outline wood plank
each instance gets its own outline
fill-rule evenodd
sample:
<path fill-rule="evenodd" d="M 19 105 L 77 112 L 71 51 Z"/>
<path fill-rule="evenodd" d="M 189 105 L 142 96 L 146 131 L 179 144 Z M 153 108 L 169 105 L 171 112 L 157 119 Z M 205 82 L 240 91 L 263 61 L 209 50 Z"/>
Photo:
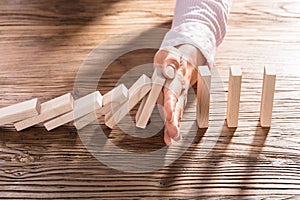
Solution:
<path fill-rule="evenodd" d="M 151 79 L 145 75 L 143 75 L 130 87 L 129 92 L 129 97 L 127 102 L 122 105 L 114 112 L 110 115 L 104 116 L 106 117 L 105 124 L 107 126 L 113 130 L 114 126 L 122 120 L 136 104 L 138 104 L 145 95 L 150 91 L 151 87 Z"/>
<path fill-rule="evenodd" d="M 157 67 L 154 71 L 152 77 L 152 85 L 151 90 L 148 96 L 147 97 L 145 104 L 140 108 L 138 108 L 143 110 L 137 112 L 140 113 L 139 116 L 138 120 L 136 122 L 136 126 L 140 128 L 146 128 L 146 126 L 150 118 L 152 113 L 158 97 L 161 91 L 166 80 L 164 76 L 162 75 L 161 68 Z"/>
<path fill-rule="evenodd" d="M 2 108 L 0 108 L 0 126 L 13 123 L 38 115 L 40 111 L 40 104 L 38 99 L 37 98 L 30 100 Z"/>
<path fill-rule="evenodd" d="M 72 94 L 68 93 L 64 95 L 63 95 L 51 100 L 41 104 L 41 110 L 39 115 L 35 116 L 19 122 L 15 123 L 14 125 L 17 131 L 20 131 L 40 123 L 46 121 L 63 114 L 72 110 L 73 108 L 73 99 Z"/>
<path fill-rule="evenodd" d="M 271 127 L 272 117 L 273 104 L 274 98 L 275 88 L 276 76 L 276 72 L 274 68 L 269 66 L 265 66 L 264 69 L 263 81 L 262 92 L 261 102 L 260 115 L 260 122 L 262 127 Z"/>
<path fill-rule="evenodd" d="M 202 66 L 198 67 L 197 89 L 197 119 L 198 127 L 201 128 L 208 128 L 209 124 L 209 114 L 210 100 L 211 80 L 211 74 L 210 69 L 206 66 Z"/>
<path fill-rule="evenodd" d="M 85 127 L 89 124 L 95 121 L 101 116 L 108 114 L 112 110 L 114 110 L 127 100 L 129 95 L 128 94 L 128 90 L 124 84 L 120 84 L 120 85 L 116 87 L 112 90 L 105 94 L 103 97 L 102 107 L 98 109 L 94 112 L 92 112 L 79 119 L 76 119 L 73 125 L 79 130 Z"/>
<path fill-rule="evenodd" d="M 96 91 L 92 93 L 75 100 L 74 105 L 74 110 L 63 115 L 44 123 L 45 128 L 49 131 L 50 131 L 58 127 L 75 120 L 80 118 L 95 110 L 96 110 L 102 107 L 102 96 L 100 92 Z"/>
<path fill-rule="evenodd" d="M 226 118 L 228 127 L 232 127 L 233 128 L 238 127 L 239 114 L 240 100 L 241 91 L 242 77 L 242 72 L 240 68 L 236 66 L 232 66 L 229 70 L 229 75 L 228 92 L 227 105 L 227 109 Z"/>

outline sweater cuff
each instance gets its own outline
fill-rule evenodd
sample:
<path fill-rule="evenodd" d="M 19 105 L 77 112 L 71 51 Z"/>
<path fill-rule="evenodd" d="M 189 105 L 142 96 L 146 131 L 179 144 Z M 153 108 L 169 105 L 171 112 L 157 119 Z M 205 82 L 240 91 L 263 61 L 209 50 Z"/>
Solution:
<path fill-rule="evenodd" d="M 211 31 L 206 25 L 193 22 L 189 22 L 191 23 L 185 23 L 173 28 L 169 31 L 167 32 L 161 45 L 161 48 L 164 48 L 168 46 L 176 46 L 184 44 L 190 44 L 196 46 L 206 59 L 208 65 L 211 69 L 213 67 L 216 50 L 216 43 L 214 35 Z"/>

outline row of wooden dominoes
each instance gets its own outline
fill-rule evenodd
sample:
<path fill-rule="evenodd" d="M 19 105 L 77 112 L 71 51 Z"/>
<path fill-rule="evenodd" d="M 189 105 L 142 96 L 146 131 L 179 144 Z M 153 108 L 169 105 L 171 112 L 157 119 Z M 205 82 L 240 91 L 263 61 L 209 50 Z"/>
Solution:
<path fill-rule="evenodd" d="M 147 75 L 143 75 L 128 89 L 122 84 L 102 96 L 99 90 L 78 99 L 74 100 L 72 95 L 69 93 L 40 104 L 39 100 L 37 98 L 27 101 L 6 107 L 0 109 L 0 126 L 8 124 L 13 124 L 17 131 L 20 131 L 35 125 L 42 123 L 44 123 L 45 128 L 49 131 L 72 121 L 78 130 L 95 121 L 95 110 L 98 117 L 99 116 L 105 116 L 105 123 L 109 128 L 113 128 L 132 109 L 142 100 L 136 116 L 137 126 L 141 128 L 145 128 L 156 103 L 156 100 L 166 80 L 163 76 L 160 68 L 154 69 L 154 72 L 151 80 Z"/>
<path fill-rule="evenodd" d="M 155 68 L 151 79 L 144 74 L 128 89 L 122 84 L 102 96 L 99 90 L 78 99 L 74 100 L 70 93 L 61 96 L 41 104 L 37 98 L 0 109 L 0 126 L 13 123 L 17 131 L 20 131 L 37 124 L 44 123 L 45 128 L 49 131 L 65 124 L 73 121 L 77 129 L 80 129 L 95 121 L 95 110 L 97 117 L 105 115 L 105 123 L 109 128 L 113 128 L 140 102 L 141 102 L 136 115 L 136 126 L 140 128 L 145 128 L 150 118 L 158 97 L 166 80 L 162 74 L 160 68 Z M 207 66 L 198 67 L 199 72 L 197 90 L 197 120 L 199 128 L 207 128 L 209 120 L 211 73 Z M 238 123 L 238 118 L 242 77 L 241 69 L 237 67 L 230 67 L 227 109 L 227 122 L 229 127 L 237 127 Z M 261 113 L 260 118 L 262 126 L 267 127 L 271 126 L 273 100 L 274 96 L 275 80 L 276 74 L 269 68 L 265 68 L 264 75 L 263 88 L 261 104 Z"/>
<path fill-rule="evenodd" d="M 207 128 L 209 124 L 209 116 L 210 98 L 211 78 L 211 74 L 209 69 L 206 65 L 198 68 L 199 74 L 198 72 L 197 93 L 197 120 L 199 128 Z M 238 126 L 239 110 L 241 90 L 242 78 L 242 70 L 238 67 L 234 66 L 229 69 L 229 76 L 228 91 L 227 104 L 226 119 L 228 127 L 232 128 L 236 128 Z M 269 67 L 265 65 L 264 72 L 263 81 L 261 102 L 260 111 L 260 123 L 262 127 L 269 127 L 271 126 L 274 95 L 275 90 L 276 74 L 274 68 Z"/>

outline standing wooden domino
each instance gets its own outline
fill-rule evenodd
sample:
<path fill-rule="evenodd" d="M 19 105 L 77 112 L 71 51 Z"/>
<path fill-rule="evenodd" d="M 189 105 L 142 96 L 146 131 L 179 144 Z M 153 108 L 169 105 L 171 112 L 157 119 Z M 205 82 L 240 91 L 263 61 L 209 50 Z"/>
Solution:
<path fill-rule="evenodd" d="M 75 120 L 74 125 L 77 129 L 78 130 L 82 129 L 83 128 L 89 124 L 93 122 L 100 116 L 105 115 L 110 112 L 110 111 L 115 109 L 123 103 L 128 99 L 128 90 L 123 83 L 110 91 L 104 95 L 103 94 L 103 98 L 102 107 L 94 112 L 92 112 L 77 120 Z"/>
<path fill-rule="evenodd" d="M 209 115 L 210 99 L 211 79 L 211 74 L 210 69 L 206 66 L 200 66 L 199 68 L 198 66 L 198 71 L 197 90 L 197 119 L 198 127 L 201 128 L 208 128 L 209 122 Z"/>
<path fill-rule="evenodd" d="M 0 126 L 12 123 L 19 121 L 38 115 L 40 111 L 40 104 L 37 98 L 30 100 L 20 103 L 6 107 L 0 109 Z"/>
<path fill-rule="evenodd" d="M 276 74 L 275 69 L 265 65 L 264 70 L 263 82 L 262 91 L 261 105 L 260 112 L 260 122 L 262 127 L 269 127 L 271 126 L 272 116 L 273 102 L 274 98 L 275 86 L 276 78 Z"/>
<path fill-rule="evenodd" d="M 105 116 L 105 124 L 111 129 L 124 118 L 129 111 L 150 91 L 151 87 L 151 79 L 145 75 L 144 74 L 130 87 L 129 92 L 129 97 L 128 101 L 119 107 L 116 112 L 109 114 Z"/>
<path fill-rule="evenodd" d="M 241 87 L 242 79 L 242 72 L 240 68 L 235 66 L 231 66 L 229 72 L 229 79 L 228 90 L 227 109 L 226 117 L 227 119 L 227 123 L 228 127 L 232 128 L 236 128 L 238 125 L 239 110 L 240 100 Z"/>
<path fill-rule="evenodd" d="M 74 101 L 74 110 L 65 114 L 45 123 L 44 125 L 47 130 L 49 131 L 54 129 L 67 123 L 84 116 L 93 111 L 102 107 L 102 96 L 99 91 L 96 91 L 92 93 L 78 99 Z"/>
<path fill-rule="evenodd" d="M 53 118 L 70 111 L 73 109 L 73 99 L 72 95 L 69 93 L 51 100 L 41 104 L 41 110 L 39 115 L 32 117 L 16 123 L 14 125 L 18 132 L 19 131 L 20 131 L 27 128 Z"/>
<path fill-rule="evenodd" d="M 157 67 L 156 67 L 153 73 L 152 78 L 152 85 L 151 90 L 144 103 L 139 107 L 138 114 L 138 118 L 136 121 L 136 126 L 140 128 L 145 128 L 151 116 L 153 110 L 156 104 L 156 102 L 161 91 L 163 87 L 166 80 L 166 79 L 162 74 L 161 68 Z"/>

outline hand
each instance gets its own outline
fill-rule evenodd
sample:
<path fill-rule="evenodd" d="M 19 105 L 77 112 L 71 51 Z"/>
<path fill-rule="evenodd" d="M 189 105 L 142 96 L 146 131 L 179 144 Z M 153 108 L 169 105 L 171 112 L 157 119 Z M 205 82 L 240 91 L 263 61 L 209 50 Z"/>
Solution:
<path fill-rule="evenodd" d="M 172 145 L 172 140 L 179 141 L 181 137 L 179 131 L 180 127 L 180 123 L 184 108 L 187 101 L 188 88 L 196 83 L 197 79 L 197 75 L 196 66 L 202 65 L 206 63 L 206 59 L 204 57 L 197 48 L 192 45 L 186 44 L 176 47 L 168 48 L 159 50 L 156 54 L 154 58 L 154 62 L 155 66 L 161 67 L 163 74 L 167 79 L 164 87 L 158 99 L 157 103 L 158 103 L 160 112 L 165 122 L 164 136 L 164 140 L 167 145 Z"/>

